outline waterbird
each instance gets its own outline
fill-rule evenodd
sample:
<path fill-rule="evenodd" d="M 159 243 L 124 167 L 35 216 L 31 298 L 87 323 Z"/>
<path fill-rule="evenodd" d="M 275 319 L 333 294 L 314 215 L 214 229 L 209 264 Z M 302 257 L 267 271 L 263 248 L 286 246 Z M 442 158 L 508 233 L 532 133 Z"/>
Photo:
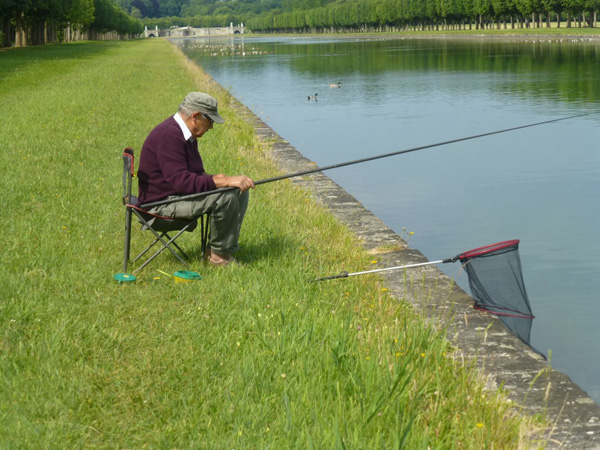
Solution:
<path fill-rule="evenodd" d="M 318 92 L 317 94 L 316 92 L 314 96 L 309 95 L 308 98 L 309 102 L 310 101 L 312 100 L 317 101 Z"/>
<path fill-rule="evenodd" d="M 329 88 L 340 88 L 341 86 L 341 82 L 339 81 L 336 83 L 329 83 Z"/>

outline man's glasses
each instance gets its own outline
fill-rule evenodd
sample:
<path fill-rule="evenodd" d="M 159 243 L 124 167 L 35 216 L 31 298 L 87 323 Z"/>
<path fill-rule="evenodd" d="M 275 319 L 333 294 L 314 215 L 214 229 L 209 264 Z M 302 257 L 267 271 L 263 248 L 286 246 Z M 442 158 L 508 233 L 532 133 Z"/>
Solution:
<path fill-rule="evenodd" d="M 202 117 L 209 121 L 210 124 L 213 124 L 214 122 L 214 120 L 207 115 L 202 113 L 201 113 L 194 117 L 194 119 L 201 117 Z"/>

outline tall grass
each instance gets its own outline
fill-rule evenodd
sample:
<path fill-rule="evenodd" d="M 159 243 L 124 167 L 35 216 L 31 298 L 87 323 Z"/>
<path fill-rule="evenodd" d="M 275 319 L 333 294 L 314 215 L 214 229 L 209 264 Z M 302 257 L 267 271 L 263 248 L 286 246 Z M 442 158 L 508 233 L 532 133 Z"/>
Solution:
<path fill-rule="evenodd" d="M 191 268 L 202 274 L 202 281 L 178 285 L 165 275 L 181 268 L 171 256 L 165 254 L 141 272 L 136 284 L 116 284 L 111 277 L 121 270 L 124 213 L 121 203 L 121 149 L 130 145 L 138 152 L 148 131 L 174 111 L 188 90 L 208 91 L 219 99 L 226 122 L 200 140 L 201 150 L 209 171 L 243 172 L 259 179 L 277 173 L 248 124 L 231 108 L 230 98 L 203 73 L 189 64 L 164 40 L 104 42 L 57 45 L 0 52 L 0 189 L 4 194 L 0 275 L 0 441 L 3 448 L 383 448 L 515 448 L 528 445 L 529 422 L 518 416 L 500 392 L 486 392 L 474 367 L 456 362 L 443 332 L 425 324 L 404 302 L 390 298 L 376 277 L 358 277 L 338 283 L 309 283 L 315 276 L 366 267 L 371 263 L 353 237 L 306 194 L 285 181 L 257 188 L 253 193 L 238 255 L 241 265 L 225 268 L 206 267 L 196 255 Z M 200 238 L 191 232 L 181 243 L 198 256 Z M 145 235 L 134 231 L 134 250 L 142 247 Z"/>

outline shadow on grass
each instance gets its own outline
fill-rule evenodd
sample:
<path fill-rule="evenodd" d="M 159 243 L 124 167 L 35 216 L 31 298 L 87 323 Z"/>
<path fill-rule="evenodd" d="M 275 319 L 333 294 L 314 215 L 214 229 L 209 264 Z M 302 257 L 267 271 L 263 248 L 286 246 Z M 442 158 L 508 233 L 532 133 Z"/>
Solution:
<path fill-rule="evenodd" d="M 294 248 L 298 248 L 299 244 L 288 236 L 282 235 L 265 235 L 263 240 L 256 242 L 245 243 L 241 246 L 240 251 L 236 254 L 236 258 L 241 262 L 250 264 L 262 261 L 280 261 L 286 258 Z"/>
<path fill-rule="evenodd" d="M 243 243 L 235 257 L 238 262 L 242 264 L 252 265 L 264 262 L 284 261 L 300 244 L 295 241 L 288 236 L 282 235 L 265 235 L 263 240 L 257 242 Z M 191 259 L 187 262 L 193 267 L 204 264 L 202 256 L 200 244 L 195 242 L 191 245 L 183 243 L 182 248 Z M 145 268 L 140 271 L 140 273 L 151 269 L 152 264 L 159 265 L 167 261 L 177 264 L 176 258 L 170 254 L 168 250 L 164 250 L 162 254 L 153 261 Z M 142 236 L 136 244 L 131 253 L 134 258 L 140 250 L 147 244 Z M 129 262 L 129 270 L 134 270 L 147 259 L 142 258 L 136 263 Z M 115 263 L 122 262 L 123 253 L 115 254 Z M 158 250 L 158 246 L 148 253 L 147 257 L 151 256 L 154 251 Z M 131 238 L 134 240 L 135 236 Z"/>

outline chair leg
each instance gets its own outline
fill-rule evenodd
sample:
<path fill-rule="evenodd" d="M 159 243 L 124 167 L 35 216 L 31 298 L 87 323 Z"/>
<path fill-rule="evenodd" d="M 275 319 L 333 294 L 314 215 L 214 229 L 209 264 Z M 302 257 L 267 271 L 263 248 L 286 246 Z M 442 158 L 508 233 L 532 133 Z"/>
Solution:
<path fill-rule="evenodd" d="M 143 217 L 134 210 L 134 212 L 140 220 L 154 235 L 156 239 L 154 243 L 149 246 L 144 252 L 136 257 L 136 261 L 159 241 L 164 245 L 139 267 L 132 272 L 135 273 L 145 267 L 150 262 L 166 249 L 168 249 L 184 266 L 188 266 L 187 262 L 181 258 L 173 248 L 171 248 L 171 244 L 181 251 L 183 255 L 187 258 L 187 256 L 174 241 L 191 226 L 195 223 L 191 222 L 183 228 L 172 238 L 166 233 L 159 235 L 148 223 Z M 168 241 L 163 240 L 165 235 L 167 237 Z"/>
<path fill-rule="evenodd" d="M 183 249 L 174 241 L 178 236 L 182 234 L 180 231 L 173 239 L 167 232 L 162 232 L 160 237 L 168 239 L 167 244 L 172 244 L 180 253 L 184 257 L 188 260 L 190 259 Z M 154 242 L 151 244 L 144 250 L 133 259 L 133 262 L 136 262 L 138 260 L 154 247 L 158 242 L 162 242 L 164 247 L 165 244 L 163 240 L 158 237 L 156 237 Z M 192 225 L 188 224 L 183 231 L 184 231 Z M 164 248 L 159 251 L 163 252 Z"/>
<path fill-rule="evenodd" d="M 190 259 L 188 255 L 185 252 L 176 242 L 172 242 L 172 243 L 185 258 L 189 260 Z M 192 226 L 196 226 L 197 222 L 197 219 L 191 223 L 187 225 L 186 224 L 185 231 L 186 229 Z M 165 231 L 164 235 L 169 239 L 170 239 L 170 237 Z M 177 236 L 179 236 L 180 232 Z"/>
<path fill-rule="evenodd" d="M 188 263 L 169 246 L 174 243 L 174 240 L 178 238 L 185 231 L 185 227 L 177 233 L 174 237 L 165 242 L 162 237 L 155 233 L 157 237 L 164 246 L 157 251 L 139 267 L 133 271 L 134 274 L 143 268 L 148 264 L 166 249 L 168 249 L 183 265 L 187 267 Z M 188 257 L 184 252 L 184 256 Z M 155 231 L 151 229 L 151 231 Z"/>
<path fill-rule="evenodd" d="M 126 211 L 125 230 L 124 254 L 123 273 L 127 273 L 127 268 L 128 262 L 130 255 L 131 228 L 131 220 L 132 216 L 131 209 L 127 207 Z"/>
<path fill-rule="evenodd" d="M 172 242 L 170 241 L 174 247 L 178 248 L 177 249 L 180 253 L 183 256 L 187 259 L 189 260 L 190 259 L 188 255 L 185 252 L 176 242 Z M 165 236 L 170 239 L 169 235 L 166 233 L 165 232 Z"/>
<path fill-rule="evenodd" d="M 210 216 L 207 214 L 200 217 L 201 221 L 201 253 L 203 257 L 205 255 L 208 248 L 209 239 L 210 223 Z M 206 216 L 206 224 L 204 220 Z"/>
<path fill-rule="evenodd" d="M 128 263 L 130 258 L 130 245 L 132 229 L 131 225 L 132 219 L 134 213 L 142 224 L 153 233 L 155 240 L 133 259 L 133 264 L 149 252 L 159 242 L 163 245 L 149 258 L 139 267 L 138 267 L 131 273 L 134 274 L 146 266 L 166 249 L 170 251 L 181 264 L 188 267 L 188 263 L 182 258 L 182 256 L 188 260 L 190 259 L 186 252 L 174 241 L 183 233 L 193 226 L 197 226 L 197 219 L 189 223 L 183 228 L 172 238 L 167 232 L 157 232 L 142 215 L 134 208 L 127 208 L 126 214 L 126 233 L 124 255 L 124 272 L 126 272 Z M 208 247 L 209 229 L 209 216 L 207 214 L 205 224 L 204 220 L 204 216 L 200 216 L 201 224 L 201 234 L 202 244 L 201 242 L 202 255 L 204 255 Z"/>
<path fill-rule="evenodd" d="M 160 239 L 155 237 L 155 238 L 154 242 L 147 247 L 140 253 L 134 258 L 132 262 L 136 262 L 153 248 L 157 243 L 161 242 Z M 163 232 L 162 237 L 166 236 Z M 170 239 L 170 236 L 169 238 L 167 234 L 167 238 Z"/>

